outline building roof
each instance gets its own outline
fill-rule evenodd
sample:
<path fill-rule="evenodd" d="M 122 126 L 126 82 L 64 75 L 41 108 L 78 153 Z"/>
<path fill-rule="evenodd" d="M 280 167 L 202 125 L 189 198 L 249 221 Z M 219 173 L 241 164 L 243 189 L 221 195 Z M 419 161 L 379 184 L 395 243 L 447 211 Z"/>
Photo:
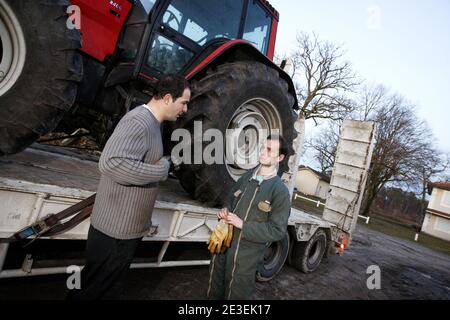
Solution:
<path fill-rule="evenodd" d="M 433 188 L 436 188 L 444 190 L 450 191 L 450 182 L 437 182 L 431 183 L 433 182 L 428 182 L 427 186 L 428 188 L 428 193 L 431 194 Z"/>
<path fill-rule="evenodd" d="M 330 183 L 330 176 L 327 175 L 319 171 L 315 170 L 310 167 L 302 165 L 301 166 L 300 164 L 299 169 L 308 169 L 315 173 L 319 178 L 319 179 L 328 183 Z"/>

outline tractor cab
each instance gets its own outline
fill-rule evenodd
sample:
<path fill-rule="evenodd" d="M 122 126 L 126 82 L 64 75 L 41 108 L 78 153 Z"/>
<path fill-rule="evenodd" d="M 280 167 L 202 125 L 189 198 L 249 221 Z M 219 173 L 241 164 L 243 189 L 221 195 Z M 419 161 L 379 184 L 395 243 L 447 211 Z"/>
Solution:
<path fill-rule="evenodd" d="M 239 40 L 249 43 L 269 58 L 273 58 L 276 31 L 278 20 L 278 13 L 266 1 L 232 0 L 193 0 L 189 1 L 181 0 L 162 0 L 158 1 L 142 0 L 135 5 L 124 27 L 124 31 L 119 42 L 120 54 L 119 60 L 125 64 L 131 62 L 135 62 L 134 76 L 151 80 L 156 78 L 163 73 L 176 73 L 187 74 L 211 55 L 221 45 L 234 40 Z"/>

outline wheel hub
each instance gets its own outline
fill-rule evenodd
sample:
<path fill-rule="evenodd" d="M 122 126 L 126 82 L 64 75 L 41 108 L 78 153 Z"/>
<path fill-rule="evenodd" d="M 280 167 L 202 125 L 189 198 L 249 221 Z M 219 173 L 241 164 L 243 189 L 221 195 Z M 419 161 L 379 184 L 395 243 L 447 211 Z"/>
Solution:
<path fill-rule="evenodd" d="M 268 134 L 273 133 L 277 128 L 281 134 L 282 128 L 282 123 L 278 112 L 273 104 L 267 100 L 260 98 L 256 98 L 246 102 L 236 110 L 227 128 L 226 145 L 226 162 L 228 171 L 235 181 L 246 171 L 254 168 L 258 165 L 260 149 Z"/>
<path fill-rule="evenodd" d="M 234 165 L 242 169 L 247 170 L 254 168 L 256 165 L 258 158 L 260 144 L 258 140 L 260 139 L 259 135 L 262 129 L 268 132 L 269 126 L 261 113 L 253 111 L 245 110 L 235 116 L 231 124 L 230 129 L 236 130 L 236 135 L 235 139 L 228 139 L 230 150 L 233 150 L 234 161 Z"/>
<path fill-rule="evenodd" d="M 9 6 L 4 0 L 0 0 L 0 96 L 7 92 L 14 84 L 17 80 L 22 72 L 25 61 L 26 49 L 24 35 L 19 23 L 13 12 Z"/>

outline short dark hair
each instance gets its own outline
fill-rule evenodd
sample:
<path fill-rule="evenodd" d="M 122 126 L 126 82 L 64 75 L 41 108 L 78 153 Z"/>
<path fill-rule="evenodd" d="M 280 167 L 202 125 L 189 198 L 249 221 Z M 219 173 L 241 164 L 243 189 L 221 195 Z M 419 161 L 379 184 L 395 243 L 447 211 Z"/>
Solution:
<path fill-rule="evenodd" d="M 189 82 L 183 77 L 179 75 L 175 74 L 167 74 L 163 75 L 157 83 L 153 91 L 153 97 L 157 100 L 162 99 L 166 94 L 170 94 L 174 100 L 175 100 L 182 96 L 185 90 L 190 88 Z"/>
<path fill-rule="evenodd" d="M 284 155 L 286 159 L 287 158 L 289 151 L 289 146 L 285 139 L 280 135 L 278 134 L 270 134 L 267 138 L 267 140 L 275 140 L 279 141 L 279 146 L 280 144 L 279 151 L 279 155 Z"/>

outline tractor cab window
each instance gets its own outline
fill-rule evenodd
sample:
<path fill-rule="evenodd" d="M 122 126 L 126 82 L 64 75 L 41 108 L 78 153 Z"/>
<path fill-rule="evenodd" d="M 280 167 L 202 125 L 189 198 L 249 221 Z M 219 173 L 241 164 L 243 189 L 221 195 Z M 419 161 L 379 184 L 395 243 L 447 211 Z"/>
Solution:
<path fill-rule="evenodd" d="M 147 57 L 147 65 L 163 73 L 176 73 L 180 71 L 194 55 L 191 51 L 189 51 L 180 45 L 158 34 L 153 41 L 150 53 Z"/>
<path fill-rule="evenodd" d="M 262 52 L 266 54 L 268 48 L 269 38 L 271 23 L 271 18 L 266 12 L 263 8 L 254 1 L 250 1 L 245 24 L 243 38 L 251 43 L 258 49 Z"/>
<path fill-rule="evenodd" d="M 145 25 L 151 11 L 155 7 L 156 0 L 141 0 L 136 2 L 135 6 L 128 17 L 126 22 L 124 25 L 124 30 L 120 41 L 118 45 L 120 52 L 120 60 L 124 62 L 134 61 L 136 58 L 145 28 Z"/>
<path fill-rule="evenodd" d="M 147 13 L 149 13 L 154 6 L 156 1 L 157 0 L 140 0 L 140 3 L 144 8 Z"/>
<path fill-rule="evenodd" d="M 133 61 L 136 57 L 139 47 L 141 40 L 142 35 L 144 32 L 144 24 L 133 24 L 125 26 L 125 29 L 123 39 L 123 44 L 120 45 L 121 50 L 120 55 L 121 61 Z"/>
<path fill-rule="evenodd" d="M 207 42 L 216 38 L 236 39 L 238 37 L 240 22 L 243 6 L 243 2 L 235 0 L 172 0 L 163 17 L 163 23 L 202 46 Z"/>

